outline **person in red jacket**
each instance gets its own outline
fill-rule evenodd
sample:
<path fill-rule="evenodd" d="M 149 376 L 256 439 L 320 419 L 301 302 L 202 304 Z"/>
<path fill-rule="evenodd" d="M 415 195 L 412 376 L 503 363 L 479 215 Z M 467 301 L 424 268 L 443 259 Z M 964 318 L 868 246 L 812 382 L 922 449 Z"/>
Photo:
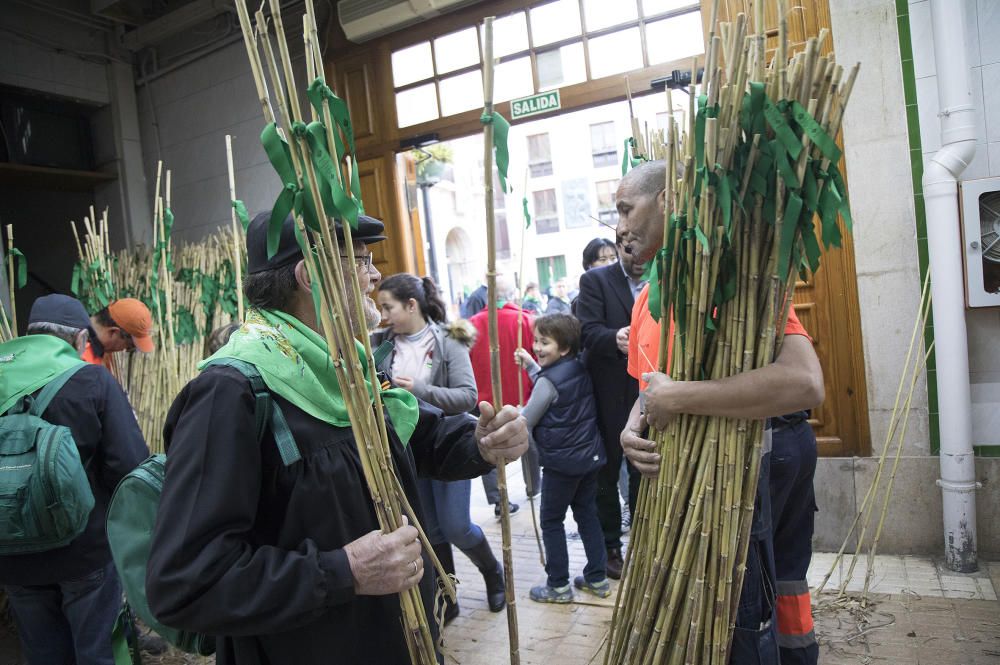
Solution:
<path fill-rule="evenodd" d="M 518 373 L 520 373 L 523 389 L 523 403 L 527 402 L 531 394 L 532 382 L 525 370 L 517 366 L 513 355 L 518 346 L 518 320 L 521 320 L 521 348 L 531 348 L 534 339 L 532 331 L 533 318 L 527 311 L 520 315 L 521 310 L 514 302 L 515 284 L 509 275 L 499 274 L 496 279 L 498 332 L 500 352 L 499 356 L 501 377 L 501 403 L 505 405 L 519 405 Z M 488 332 L 488 307 L 468 318 L 477 331 L 477 337 L 470 354 L 478 392 L 478 402 L 493 402 L 493 393 L 490 370 L 490 342 Z M 536 450 L 533 445 L 522 458 L 522 467 L 528 498 L 534 497 L 540 487 L 540 469 Z M 500 499 L 495 469 L 482 477 L 487 500 L 494 505 L 495 515 L 500 516 Z M 511 502 L 510 513 L 516 512 L 520 506 Z"/>

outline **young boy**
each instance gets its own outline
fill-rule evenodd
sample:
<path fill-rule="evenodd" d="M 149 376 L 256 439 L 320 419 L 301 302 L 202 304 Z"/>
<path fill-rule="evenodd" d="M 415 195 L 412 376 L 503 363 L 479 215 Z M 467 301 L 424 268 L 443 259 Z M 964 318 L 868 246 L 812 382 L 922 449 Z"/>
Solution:
<path fill-rule="evenodd" d="M 515 360 L 527 370 L 534 382 L 533 392 L 523 412 L 538 448 L 542 469 L 541 526 L 546 554 L 547 584 L 531 588 L 530 598 L 536 602 L 567 603 L 574 599 L 569 582 L 569 565 L 564 523 L 567 510 L 571 506 L 588 559 L 583 574 L 573 579 L 576 588 L 603 598 L 610 596 L 610 584 L 606 576 L 606 551 L 596 508 L 597 471 L 607 461 L 597 424 L 596 408 L 591 380 L 577 356 L 580 343 L 580 323 L 568 314 L 557 313 L 535 319 L 533 348 L 537 364 L 524 348 L 515 351 Z"/>

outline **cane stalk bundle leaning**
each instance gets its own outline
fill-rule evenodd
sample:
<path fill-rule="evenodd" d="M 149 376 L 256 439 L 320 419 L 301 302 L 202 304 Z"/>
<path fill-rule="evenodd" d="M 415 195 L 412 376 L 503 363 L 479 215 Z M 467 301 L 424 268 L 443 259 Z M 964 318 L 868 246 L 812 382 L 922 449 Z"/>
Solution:
<path fill-rule="evenodd" d="M 403 526 L 405 517 L 418 529 L 424 549 L 433 562 L 450 600 L 455 601 L 454 586 L 436 559 L 396 476 L 390 451 L 379 384 L 366 381 L 365 370 L 374 366 L 368 335 L 359 329 L 360 342 L 356 339 L 352 320 L 364 326 L 363 297 L 357 275 L 352 233 L 361 206 L 352 135 L 345 105 L 326 85 L 312 2 L 307 0 L 304 35 L 307 72 L 313 76 L 309 88 L 315 120 L 307 125 L 300 105 L 278 0 L 269 0 L 277 52 L 273 50 L 268 22 L 261 10 L 256 13 L 255 32 L 243 0 L 235 2 L 258 95 L 267 124 L 261 139 L 284 155 L 284 161 L 271 159 L 284 183 L 284 191 L 293 193 L 298 203 L 290 207 L 313 290 L 317 317 L 331 356 L 331 364 L 340 385 L 380 527 L 386 534 Z M 437 662 L 431 634 L 417 586 L 399 593 L 404 634 L 412 663 L 430 665 Z M 272 112 L 265 80 L 265 69 L 278 104 L 279 114 Z M 334 218 L 340 218 L 344 236 L 339 240 L 332 227 Z"/>
<path fill-rule="evenodd" d="M 110 368 L 128 395 L 147 443 L 153 452 L 162 451 L 162 426 L 168 409 L 181 386 L 197 375 L 197 364 L 204 355 L 205 340 L 214 329 L 237 317 L 237 299 L 233 247 L 243 236 L 234 237 L 232 230 L 222 229 L 198 242 L 177 245 L 166 241 L 173 219 L 160 188 L 163 181 L 161 167 L 154 207 L 154 248 L 140 246 L 113 253 L 109 247 L 107 210 L 98 220 L 93 210 L 84 218 L 82 238 L 75 222 L 71 223 L 80 259 L 74 268 L 72 290 L 92 315 L 117 299 L 128 297 L 139 299 L 150 308 L 156 333 L 156 349 L 151 353 L 120 353 L 112 355 Z M 246 260 L 242 249 L 237 264 L 242 265 Z"/>
<path fill-rule="evenodd" d="M 816 217 L 825 246 L 840 246 L 839 214 L 851 228 L 842 179 L 836 166 L 841 154 L 834 141 L 858 68 L 846 75 L 830 56 L 819 56 L 820 39 L 809 39 L 803 51 L 788 59 L 784 25 L 787 5 L 781 1 L 778 54 L 765 64 L 762 3 L 755 3 L 757 35 L 748 34 L 748 18 L 742 14 L 709 34 L 702 94 L 692 92 L 688 131 L 681 137 L 671 114 L 664 144 L 649 151 L 664 155 L 666 176 L 663 245 L 650 267 L 649 313 L 661 323 L 659 369 L 679 381 L 719 379 L 769 365 L 779 352 L 797 275 L 818 270 L 820 251 L 813 224 Z M 744 577 L 765 426 L 761 420 L 678 414 L 663 431 L 649 433 L 662 457 L 658 477 L 642 479 L 628 556 L 604 663 L 726 664 Z M 710 25 L 716 26 L 717 2 Z"/>
<path fill-rule="evenodd" d="M 867 553 L 864 585 L 859 601 L 862 608 L 868 605 L 870 587 L 875 568 L 875 558 L 892 494 L 892 490 L 902 451 L 914 392 L 919 378 L 933 349 L 933 342 L 926 347 L 923 354 L 919 353 L 919 331 L 924 330 L 930 313 L 930 271 L 925 277 L 919 306 L 897 391 L 894 406 L 872 483 L 865 495 L 860 508 L 830 568 L 816 590 L 816 594 L 821 593 L 834 574 L 842 565 L 845 552 L 860 523 L 861 529 L 857 536 L 857 545 L 848 565 L 847 571 L 840 576 L 837 597 L 838 601 L 847 600 L 847 588 L 853 578 L 855 567 L 859 557 L 867 547 Z M 869 543 L 866 539 L 866 534 L 877 508 L 880 516 L 875 532 Z M 886 473 L 888 455 L 894 439 L 896 440 L 892 466 L 883 485 L 883 477 Z M 876 502 L 879 491 L 882 495 L 880 507 Z M 903 400 L 904 388 L 907 396 Z"/>
<path fill-rule="evenodd" d="M 9 315 L 6 307 L 0 304 L 0 341 L 7 341 L 17 337 L 17 319 L 15 294 L 17 288 L 24 288 L 27 277 L 27 269 L 26 258 L 19 250 L 14 247 L 13 232 L 13 224 L 6 225 L 7 237 L 6 253 L 8 293 L 9 299 Z M 15 262 L 19 263 L 15 272 Z"/>

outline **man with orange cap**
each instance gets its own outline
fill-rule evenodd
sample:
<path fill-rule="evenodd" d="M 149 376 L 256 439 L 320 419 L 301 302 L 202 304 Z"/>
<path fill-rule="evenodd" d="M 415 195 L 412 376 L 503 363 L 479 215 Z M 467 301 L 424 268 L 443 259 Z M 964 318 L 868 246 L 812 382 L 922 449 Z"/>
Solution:
<path fill-rule="evenodd" d="M 151 312 L 145 304 L 135 298 L 123 298 L 114 301 L 104 308 L 91 316 L 90 341 L 82 357 L 86 362 L 110 366 L 111 353 L 136 349 L 145 353 L 153 352 L 154 346 L 152 337 L 153 329 Z"/>

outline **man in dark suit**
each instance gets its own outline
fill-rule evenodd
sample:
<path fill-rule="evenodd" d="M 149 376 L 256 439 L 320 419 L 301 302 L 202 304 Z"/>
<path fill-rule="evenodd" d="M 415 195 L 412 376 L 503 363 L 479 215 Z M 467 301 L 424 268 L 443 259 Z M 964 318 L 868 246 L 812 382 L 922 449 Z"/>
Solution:
<path fill-rule="evenodd" d="M 599 471 L 597 496 L 598 510 L 608 552 L 607 575 L 619 580 L 623 563 L 621 553 L 621 513 L 617 483 L 622 460 L 622 449 L 618 438 L 626 424 L 630 410 L 638 396 L 638 382 L 627 373 L 627 358 L 630 318 L 635 298 L 645 283 L 642 279 L 644 266 L 635 262 L 632 255 L 622 251 L 619 243 L 619 262 L 587 271 L 581 276 L 576 315 L 581 323 L 585 365 L 592 379 L 598 410 L 598 420 L 607 455 L 607 464 Z M 630 496 L 630 504 L 634 504 L 634 498 Z"/>

